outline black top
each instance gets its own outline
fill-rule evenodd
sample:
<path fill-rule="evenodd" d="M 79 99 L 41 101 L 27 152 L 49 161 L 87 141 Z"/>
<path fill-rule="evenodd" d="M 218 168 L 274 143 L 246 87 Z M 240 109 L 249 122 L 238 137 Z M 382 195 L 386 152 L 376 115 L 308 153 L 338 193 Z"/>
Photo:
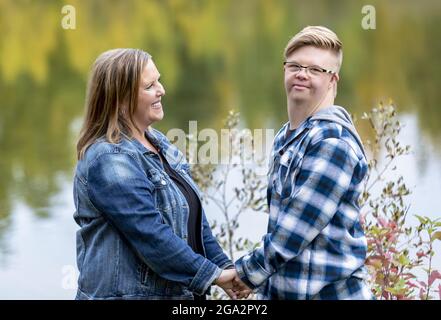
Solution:
<path fill-rule="evenodd" d="M 201 225 L 202 209 L 200 201 L 196 193 L 186 181 L 173 169 L 171 167 L 165 158 L 160 154 L 162 160 L 165 171 L 180 190 L 184 196 L 188 204 L 189 208 L 189 215 L 187 229 L 188 227 L 188 244 L 193 250 L 195 252 L 203 255 L 203 251 L 201 239 Z"/>

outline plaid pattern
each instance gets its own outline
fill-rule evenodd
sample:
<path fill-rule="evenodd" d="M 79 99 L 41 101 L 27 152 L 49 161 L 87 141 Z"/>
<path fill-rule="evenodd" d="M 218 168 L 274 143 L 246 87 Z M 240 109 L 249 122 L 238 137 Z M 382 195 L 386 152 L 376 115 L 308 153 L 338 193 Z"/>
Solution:
<path fill-rule="evenodd" d="M 268 231 L 259 247 L 236 262 L 239 275 L 251 288 L 259 287 L 262 299 L 373 299 L 365 280 L 367 275 L 364 265 L 367 248 L 366 238 L 359 222 L 359 208 L 357 203 L 362 183 L 367 173 L 367 164 L 363 151 L 350 131 L 337 122 L 308 119 L 293 132 L 289 131 L 289 122 L 276 135 L 271 156 L 271 163 L 269 172 L 268 201 L 270 212 Z"/>

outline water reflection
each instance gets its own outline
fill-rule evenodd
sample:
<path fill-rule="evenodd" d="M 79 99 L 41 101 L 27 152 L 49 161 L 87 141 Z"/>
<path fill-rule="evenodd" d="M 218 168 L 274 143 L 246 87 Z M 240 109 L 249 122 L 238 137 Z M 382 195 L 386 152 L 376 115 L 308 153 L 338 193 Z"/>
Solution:
<path fill-rule="evenodd" d="M 12 255 L 17 248 L 6 243 L 19 203 L 24 203 L 33 217 L 53 220 L 54 197 L 62 193 L 70 197 L 62 181 L 70 181 L 75 163 L 75 142 L 79 127 L 72 122 L 82 117 L 85 86 L 89 68 L 98 54 L 107 49 L 117 47 L 140 47 L 152 54 L 161 73 L 167 92 L 164 101 L 166 117 L 157 127 L 164 131 L 177 126 L 187 131 L 189 120 L 197 120 L 199 129 L 208 127 L 219 129 L 228 109 L 240 109 L 244 127 L 278 129 L 286 118 L 282 73 L 282 53 L 287 40 L 304 25 L 323 24 L 335 30 L 344 43 L 344 61 L 337 103 L 348 107 L 351 112 L 360 115 L 378 102 L 392 97 L 399 106 L 399 111 L 415 115 L 419 136 L 434 150 L 432 154 L 439 154 L 441 109 L 437 107 L 441 97 L 440 29 L 441 3 L 437 1 L 370 1 L 377 11 L 377 30 L 363 30 L 360 25 L 363 2 L 350 0 L 338 1 L 297 1 L 285 0 L 274 2 L 264 0 L 224 1 L 210 0 L 206 1 L 186 0 L 150 1 L 133 0 L 112 2 L 76 0 L 68 2 L 76 8 L 78 29 L 66 31 L 60 27 L 62 1 L 0 1 L 0 95 L 3 101 L 0 110 L 0 145 L 2 152 L 0 160 L 0 261 L 5 262 L 9 251 Z M 436 160 L 421 155 L 417 164 L 423 170 Z M 370 134 L 361 123 L 359 129 L 365 138 Z"/>

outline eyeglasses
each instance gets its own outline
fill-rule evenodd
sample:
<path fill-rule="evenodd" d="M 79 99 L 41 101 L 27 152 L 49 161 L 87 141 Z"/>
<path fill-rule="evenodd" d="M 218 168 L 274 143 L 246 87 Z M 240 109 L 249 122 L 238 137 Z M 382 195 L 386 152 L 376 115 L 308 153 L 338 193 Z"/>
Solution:
<path fill-rule="evenodd" d="M 314 66 L 303 66 L 295 62 L 284 61 L 283 64 L 288 70 L 294 73 L 298 73 L 301 69 L 305 69 L 307 74 L 314 76 L 317 76 L 323 73 L 326 73 L 334 75 L 336 72 L 322 68 L 318 66 L 312 65 Z"/>

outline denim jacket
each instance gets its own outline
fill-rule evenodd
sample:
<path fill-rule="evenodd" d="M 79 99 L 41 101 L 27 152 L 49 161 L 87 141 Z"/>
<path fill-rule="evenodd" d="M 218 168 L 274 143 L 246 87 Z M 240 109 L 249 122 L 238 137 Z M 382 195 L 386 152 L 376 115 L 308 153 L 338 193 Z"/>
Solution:
<path fill-rule="evenodd" d="M 77 232 L 77 263 L 80 273 L 78 281 L 77 299 L 193 299 L 193 294 L 202 295 L 207 293 L 211 284 L 220 274 L 222 270 L 233 265 L 224 253 L 212 234 L 204 212 L 202 212 L 201 234 L 204 252 L 204 256 L 194 253 L 187 243 L 187 225 L 189 209 L 184 196 L 166 173 L 158 156 L 147 149 L 138 140 L 125 138 L 116 144 L 111 144 L 100 138 L 88 148 L 84 156 L 77 164 L 74 182 L 74 199 L 76 210 L 74 217 L 80 228 Z M 164 156 L 172 168 L 185 179 L 200 197 L 200 192 L 190 176 L 189 166 L 181 152 L 159 131 L 152 129 L 146 132 L 149 139 Z"/>

